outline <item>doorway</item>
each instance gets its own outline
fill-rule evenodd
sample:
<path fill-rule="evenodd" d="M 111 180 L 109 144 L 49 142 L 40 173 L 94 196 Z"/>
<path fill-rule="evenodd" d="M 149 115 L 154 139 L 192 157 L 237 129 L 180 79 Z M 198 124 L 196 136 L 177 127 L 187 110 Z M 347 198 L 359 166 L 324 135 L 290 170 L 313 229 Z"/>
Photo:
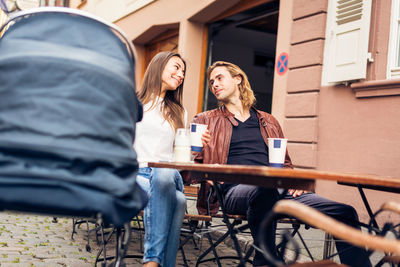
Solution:
<path fill-rule="evenodd" d="M 262 111 L 271 112 L 275 57 L 277 34 L 279 11 L 279 1 L 277 0 L 250 9 L 225 18 L 215 22 L 209 25 L 208 62 L 207 66 L 210 66 L 213 62 L 221 60 L 231 62 L 239 66 L 247 75 L 257 100 L 256 107 Z M 208 88 L 206 83 L 204 93 L 203 110 L 208 110 L 218 107 L 217 101 Z"/>
<path fill-rule="evenodd" d="M 177 53 L 178 52 L 179 38 L 179 28 L 175 29 L 171 29 L 167 30 L 149 42 L 145 45 L 145 60 L 144 69 L 146 69 L 152 58 L 158 53 L 164 51 L 169 51 Z M 144 75 L 144 70 L 143 73 Z"/>

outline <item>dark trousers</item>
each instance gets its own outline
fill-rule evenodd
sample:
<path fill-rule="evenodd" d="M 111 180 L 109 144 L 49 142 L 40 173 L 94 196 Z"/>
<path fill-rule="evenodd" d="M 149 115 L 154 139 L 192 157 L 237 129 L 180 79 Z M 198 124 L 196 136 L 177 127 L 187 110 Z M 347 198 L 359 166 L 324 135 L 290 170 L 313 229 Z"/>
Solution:
<path fill-rule="evenodd" d="M 253 186 L 251 185 L 240 184 L 230 188 L 226 193 L 224 199 L 226 211 L 231 214 L 246 215 L 255 246 L 258 246 L 258 238 L 257 238 L 261 223 L 267 213 L 271 210 L 273 206 L 278 200 L 278 193 L 276 189 Z M 253 266 L 267 265 L 268 263 L 261 253 L 256 250 L 253 262 Z M 274 229 L 267 229 L 267 237 L 268 247 L 273 248 L 275 247 L 275 227 L 271 227 Z"/>
<path fill-rule="evenodd" d="M 228 190 L 225 195 L 225 208 L 228 213 L 246 215 L 247 217 L 251 232 L 255 245 L 258 245 L 256 237 L 263 219 L 266 214 L 271 210 L 273 205 L 278 199 L 278 195 L 277 190 L 268 188 L 240 184 L 233 187 Z M 321 212 L 353 227 L 360 228 L 357 224 L 358 216 L 354 208 L 348 205 L 329 200 L 313 193 L 306 193 L 294 199 Z M 371 266 L 367 252 L 360 248 L 356 247 L 344 242 L 339 241 L 335 244 L 340 256 L 341 263 L 353 266 L 363 266 L 367 267 Z M 253 266 L 268 265 L 268 263 L 261 254 L 256 251 L 253 262 Z M 273 249 L 275 245 L 275 228 L 267 230 L 267 237 L 269 241 L 268 246 Z M 292 196 L 287 196 L 288 199 L 293 199 Z"/>

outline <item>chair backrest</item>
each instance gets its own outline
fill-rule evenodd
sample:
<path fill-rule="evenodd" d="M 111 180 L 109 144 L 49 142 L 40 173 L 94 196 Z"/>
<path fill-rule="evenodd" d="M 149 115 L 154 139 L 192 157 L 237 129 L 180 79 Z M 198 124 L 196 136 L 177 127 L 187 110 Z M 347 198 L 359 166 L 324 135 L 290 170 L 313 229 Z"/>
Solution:
<path fill-rule="evenodd" d="M 131 44 L 125 42 L 117 28 L 83 12 L 65 8 L 41 8 L 31 11 L 14 14 L 9 18 L 13 22 L 0 40 L 0 162 L 7 162 L 0 165 L 0 208 L 78 216 L 103 214 L 105 220 L 118 226 L 128 221 L 141 210 L 146 201 L 146 195 L 135 182 L 138 166 L 135 152 L 132 147 L 135 134 L 135 123 L 141 119 L 141 105 L 135 94 L 134 58 Z"/>
<path fill-rule="evenodd" d="M 195 186 L 194 186 L 185 185 L 184 188 L 184 193 L 186 197 L 186 198 L 190 198 L 194 200 L 197 200 L 198 190 L 199 192 L 199 187 Z"/>
<path fill-rule="evenodd" d="M 398 256 L 400 255 L 400 240 L 386 238 L 382 236 L 372 235 L 344 224 L 310 207 L 293 200 L 280 200 L 274 205 L 273 210 L 264 222 L 263 229 L 267 228 L 269 224 L 284 214 L 295 218 L 311 226 L 322 230 L 333 235 L 335 237 L 359 247 L 374 251 L 378 251 Z M 393 203 L 382 206 L 383 209 L 399 212 L 400 210 L 400 206 Z M 265 253 L 264 255 L 272 261 L 274 260 L 262 241 L 262 247 Z M 261 239 L 264 234 L 261 230 L 259 236 Z M 283 263 L 278 261 L 277 265 L 283 265 Z"/>

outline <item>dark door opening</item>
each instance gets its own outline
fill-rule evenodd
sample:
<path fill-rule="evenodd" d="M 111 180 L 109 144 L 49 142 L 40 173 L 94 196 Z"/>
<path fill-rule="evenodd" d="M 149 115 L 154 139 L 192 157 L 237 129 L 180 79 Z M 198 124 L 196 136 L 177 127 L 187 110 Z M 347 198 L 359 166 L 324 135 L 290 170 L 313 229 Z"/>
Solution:
<path fill-rule="evenodd" d="M 214 62 L 219 60 L 231 62 L 242 68 L 247 75 L 257 100 L 256 108 L 270 113 L 271 111 L 274 70 L 276 45 L 279 10 L 279 0 L 261 5 L 210 24 L 209 31 L 208 67 Z M 209 90 L 207 84 L 204 95 L 203 110 L 209 110 L 218 107 L 216 99 Z"/>

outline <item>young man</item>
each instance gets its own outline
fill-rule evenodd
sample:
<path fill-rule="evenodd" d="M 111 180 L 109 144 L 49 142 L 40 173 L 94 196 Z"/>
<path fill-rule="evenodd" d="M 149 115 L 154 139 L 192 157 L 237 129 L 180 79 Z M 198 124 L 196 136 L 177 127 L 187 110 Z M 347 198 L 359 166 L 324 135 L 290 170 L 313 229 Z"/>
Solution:
<path fill-rule="evenodd" d="M 218 100 L 220 107 L 216 109 L 204 112 L 195 116 L 192 122 L 207 124 L 210 135 L 207 139 L 202 153 L 195 157 L 197 161 L 205 163 L 257 165 L 269 166 L 267 137 L 284 137 L 282 130 L 277 120 L 271 115 L 254 108 L 255 98 L 246 74 L 237 66 L 228 62 L 218 61 L 208 68 L 207 76 L 210 89 Z M 240 184 L 225 184 L 221 185 L 224 196 L 225 206 L 228 213 L 246 215 L 255 244 L 257 245 L 257 234 L 262 220 L 278 199 L 278 193 L 276 189 Z M 287 197 L 308 205 L 332 217 L 355 227 L 358 217 L 354 207 L 323 198 L 313 193 L 296 190 L 289 190 Z M 340 254 L 340 261 L 351 266 L 371 266 L 367 256 L 366 251 L 342 242 L 336 242 L 336 247 Z M 260 266 L 269 264 L 257 250 L 253 262 L 253 266 Z M 275 241 L 274 229 L 269 229 L 268 235 L 269 243 L 272 248 Z M 292 168 L 291 160 L 287 152 L 284 167 Z M 207 190 L 206 184 L 203 184 L 199 198 L 203 200 Z M 206 203 L 200 202 L 198 208 L 200 213 L 205 213 Z M 216 210 L 217 206 L 213 206 L 212 211 Z M 359 259 L 367 259 L 361 263 Z"/>

